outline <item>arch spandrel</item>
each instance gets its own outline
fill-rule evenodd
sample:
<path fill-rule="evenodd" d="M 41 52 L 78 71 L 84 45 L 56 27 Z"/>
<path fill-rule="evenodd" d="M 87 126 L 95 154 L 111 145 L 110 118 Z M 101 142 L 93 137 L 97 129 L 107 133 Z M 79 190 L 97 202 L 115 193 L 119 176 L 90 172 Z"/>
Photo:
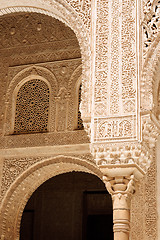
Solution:
<path fill-rule="evenodd" d="M 49 179 L 57 175 L 64 173 L 75 171 L 90 173 L 102 179 L 102 173 L 94 163 L 87 160 L 74 157 L 66 156 L 56 156 L 58 157 L 49 158 L 39 162 L 35 164 L 29 168 L 18 177 L 16 179 L 12 184 L 6 193 L 2 203 L 0 211 L 1 211 L 0 219 L 2 224 L 1 225 L 0 234 L 2 239 L 10 239 L 15 240 L 19 239 L 19 234 L 21 218 L 24 208 L 28 200 L 35 190 L 43 183 Z"/>

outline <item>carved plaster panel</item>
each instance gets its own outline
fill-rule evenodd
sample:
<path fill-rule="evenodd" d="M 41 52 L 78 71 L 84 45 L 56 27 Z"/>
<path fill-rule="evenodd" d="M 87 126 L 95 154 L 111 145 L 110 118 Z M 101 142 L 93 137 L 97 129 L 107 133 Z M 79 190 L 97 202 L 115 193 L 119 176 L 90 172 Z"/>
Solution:
<path fill-rule="evenodd" d="M 131 217 L 130 230 L 131 239 L 133 240 L 146 239 L 144 238 L 145 234 L 145 202 L 144 195 L 145 197 L 144 183 L 144 179 L 143 179 L 136 188 L 135 194 L 133 196 L 131 202 Z"/>
<path fill-rule="evenodd" d="M 95 142 L 115 140 L 119 139 L 120 141 L 127 138 L 131 140 L 139 138 L 138 133 L 138 110 L 136 98 L 138 80 L 137 71 L 137 65 L 136 61 L 137 55 L 136 20 L 136 15 L 135 8 L 137 7 L 135 1 L 123 1 L 122 3 L 118 1 L 109 2 L 103 1 L 97 1 L 97 14 L 96 37 L 95 74 L 94 105 L 94 129 L 91 135 Z"/>
<path fill-rule="evenodd" d="M 85 24 L 88 31 L 89 29 L 90 31 L 91 23 L 91 0 L 66 0 L 70 5 L 79 15 Z"/>
<path fill-rule="evenodd" d="M 108 49 L 109 25 L 109 5 L 108 7 L 109 2 L 104 0 L 97 2 L 97 17 L 96 34 L 95 38 L 96 42 L 95 51 L 96 56 L 95 57 L 95 70 L 96 68 L 95 75 L 95 85 L 94 89 L 95 93 L 94 92 L 95 110 L 95 115 L 107 115 L 108 103 L 108 85 L 107 81 L 108 77 Z"/>
<path fill-rule="evenodd" d="M 95 138 L 95 142 L 102 141 L 121 140 L 124 138 L 136 138 L 136 118 L 135 116 L 127 117 L 129 116 L 125 117 L 119 118 L 121 117 L 113 118 L 99 118 L 95 119 L 95 125 L 96 129 Z"/>
<path fill-rule="evenodd" d="M 2 184 L 1 182 L 1 194 L 0 199 L 2 200 L 6 192 L 14 181 L 23 173 L 33 165 L 37 163 L 39 163 L 47 159 L 52 157 L 48 155 L 49 156 L 39 156 L 25 157 L 17 158 L 19 157 L 9 158 L 4 158 L 3 161 Z M 79 158 L 79 159 L 94 163 L 93 158 L 91 154 L 72 154 L 72 157 Z M 57 156 L 56 155 L 56 154 L 52 156 L 53 157 Z M 66 154 L 66 156 L 69 156 L 69 154 Z"/>
<path fill-rule="evenodd" d="M 66 0 L 65 2 L 68 3 L 68 6 L 72 6 L 71 7 L 80 17 L 85 24 L 87 29 L 88 30 L 89 30 L 91 22 L 90 23 L 91 13 L 91 0 Z M 50 0 L 40 0 L 40 2 L 45 3 L 52 6 L 54 5 L 54 1 Z M 61 0 L 60 2 L 62 2 Z M 66 3 L 62 3 L 64 4 Z"/>
<path fill-rule="evenodd" d="M 157 169 L 155 159 L 155 154 L 153 157 L 153 160 L 146 176 L 145 187 L 145 209 L 145 239 L 147 240 L 152 239 L 156 240 L 157 238 L 157 218 L 158 220 L 157 211 L 157 207 L 156 190 L 157 192 L 156 181 Z"/>
<path fill-rule="evenodd" d="M 134 240 L 145 239 L 147 240 L 152 239 L 156 240 L 157 238 L 157 221 L 156 190 L 156 174 L 157 176 L 156 165 L 155 156 L 154 156 L 150 167 L 148 170 L 148 172 L 144 178 L 140 182 L 135 194 L 132 199 L 131 212 L 131 239 Z"/>
<path fill-rule="evenodd" d="M 144 17 L 142 22 L 143 32 L 143 52 L 144 58 L 145 58 L 148 51 L 150 50 L 153 43 L 158 36 L 158 35 L 160 28 L 159 17 L 160 19 L 160 4 L 158 0 L 155 1 L 147 0 L 144 5 L 143 10 Z"/>
<path fill-rule="evenodd" d="M 16 158 L 4 159 L 3 169 L 2 178 L 1 196 L 2 197 L 3 197 L 5 193 L 10 186 L 20 174 L 21 174 L 31 166 L 36 163 L 46 158 L 47 157 L 33 157 L 27 158 L 29 157 L 25 157 L 23 158 L 19 158 L 21 159 Z"/>

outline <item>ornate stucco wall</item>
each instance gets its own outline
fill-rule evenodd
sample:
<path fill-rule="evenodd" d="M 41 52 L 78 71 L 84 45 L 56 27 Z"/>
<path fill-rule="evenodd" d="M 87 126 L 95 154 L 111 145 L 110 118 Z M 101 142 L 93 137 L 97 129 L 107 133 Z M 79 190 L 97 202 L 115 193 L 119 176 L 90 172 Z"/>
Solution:
<path fill-rule="evenodd" d="M 148 1 L 138 2 L 134 0 L 110 1 L 68 0 L 64 1 L 44 0 L 2 1 L 0 5 L 0 64 L 1 68 L 0 85 L 0 107 L 1 111 L 0 126 L 0 160 L 1 224 L 0 235 L 2 239 L 17 239 L 19 235 L 19 227 L 22 213 L 28 199 L 36 188 L 49 178 L 65 172 L 76 171 L 82 171 L 94 174 L 102 180 L 107 181 L 106 186 L 113 184 L 111 194 L 115 196 L 116 192 L 113 191 L 116 177 L 119 177 L 129 192 L 120 191 L 121 196 L 134 194 L 133 178 L 136 174 L 135 186 L 140 175 L 145 175 L 135 187 L 136 191 L 132 198 L 131 211 L 131 230 L 130 239 L 135 240 L 157 239 L 157 171 L 158 153 L 155 153 L 156 139 L 159 133 L 159 28 L 159 1 L 152 2 Z M 16 97 L 23 84 L 38 79 L 47 84 L 50 95 L 50 104 L 46 132 L 32 132 L 17 134 L 14 125 L 16 117 Z M 80 109 L 83 122 L 84 130 L 77 130 L 77 114 Z M 78 87 L 82 83 L 81 100 L 78 104 Z M 124 227 L 128 230 L 128 222 Z M 118 165 L 119 171 L 115 174 Z M 36 103 L 37 108 L 41 103 Z M 119 175 L 122 171 L 124 176 Z M 124 173 L 124 169 L 128 171 Z"/>

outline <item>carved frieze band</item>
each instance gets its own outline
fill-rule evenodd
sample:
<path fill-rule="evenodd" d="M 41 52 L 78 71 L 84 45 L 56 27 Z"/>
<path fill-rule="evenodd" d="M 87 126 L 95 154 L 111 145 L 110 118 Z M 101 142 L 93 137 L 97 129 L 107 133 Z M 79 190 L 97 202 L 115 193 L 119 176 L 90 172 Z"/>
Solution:
<path fill-rule="evenodd" d="M 95 125 L 96 129 L 95 138 L 95 142 L 104 141 L 118 140 L 122 140 L 124 138 L 130 138 L 134 139 L 136 136 L 136 116 L 125 116 L 127 117 L 103 118 L 99 118 L 95 119 Z"/>

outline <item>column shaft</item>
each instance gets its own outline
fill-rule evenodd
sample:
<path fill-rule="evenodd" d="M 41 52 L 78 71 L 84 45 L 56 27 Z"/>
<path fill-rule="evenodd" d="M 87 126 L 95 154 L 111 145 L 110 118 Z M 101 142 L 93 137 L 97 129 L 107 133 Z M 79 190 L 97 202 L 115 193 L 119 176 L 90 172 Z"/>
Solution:
<path fill-rule="evenodd" d="M 120 177 L 108 178 L 106 176 L 103 178 L 107 189 L 112 196 L 113 206 L 113 222 L 114 240 L 129 240 L 130 224 L 130 201 L 131 197 L 134 192 L 134 176 L 130 176 L 129 178 L 124 177 Z"/>

